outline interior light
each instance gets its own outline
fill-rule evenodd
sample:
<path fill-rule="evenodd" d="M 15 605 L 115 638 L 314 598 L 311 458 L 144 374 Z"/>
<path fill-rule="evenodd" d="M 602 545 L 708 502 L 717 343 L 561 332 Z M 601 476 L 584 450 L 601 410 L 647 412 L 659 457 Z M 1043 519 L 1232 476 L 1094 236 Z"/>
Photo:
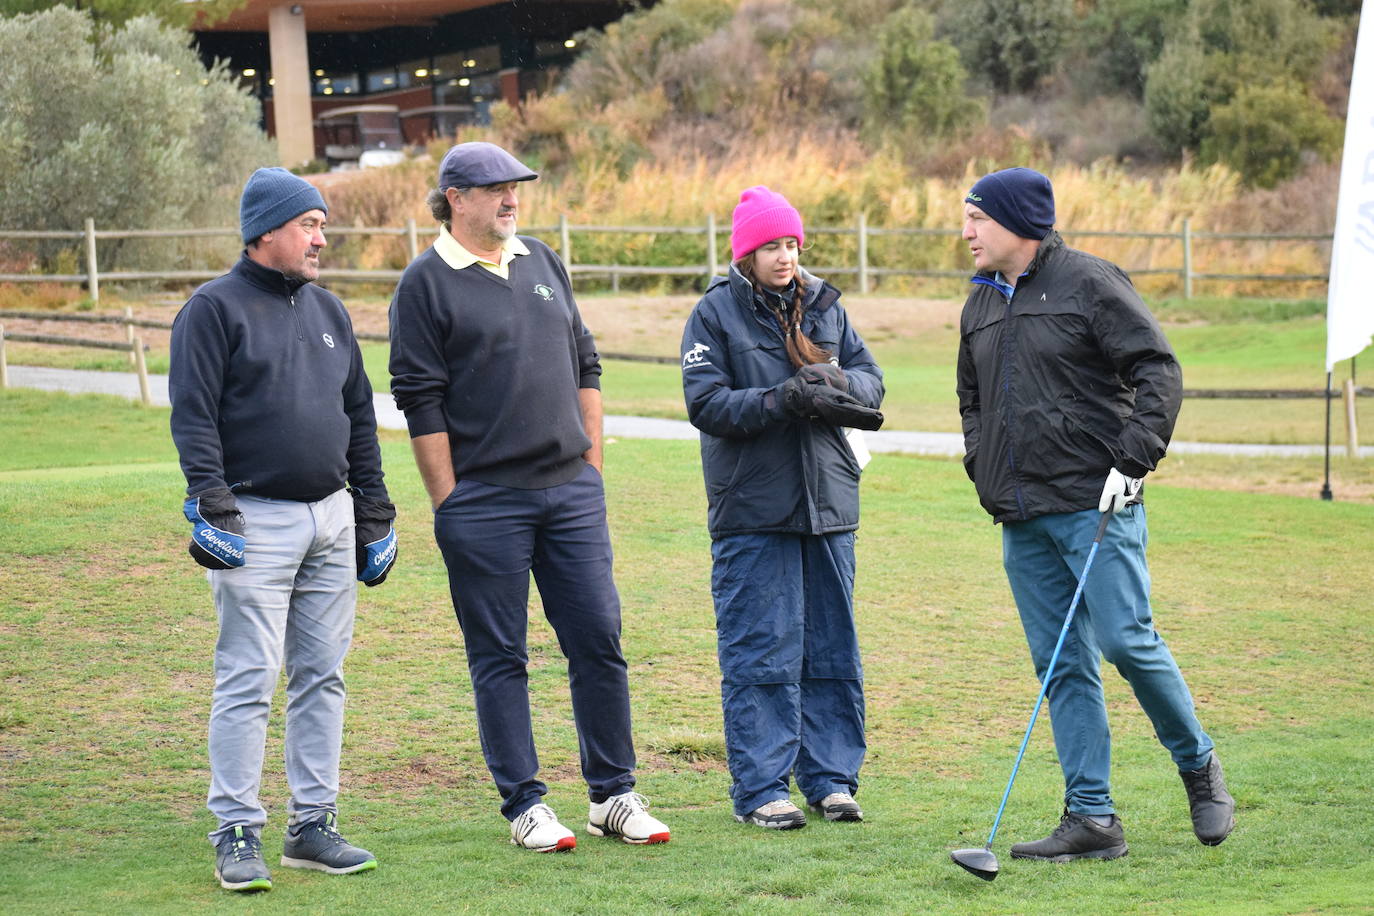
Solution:
<path fill-rule="evenodd" d="M 475 67 L 476 63 L 475 59 L 469 59 L 464 61 L 463 65 L 468 68 Z"/>
<path fill-rule="evenodd" d="M 275 78 L 269 78 L 268 81 L 268 85 L 271 86 L 275 86 Z"/>
<path fill-rule="evenodd" d="M 321 84 L 327 85 L 332 83 L 332 79 L 327 77 L 320 79 Z"/>
<path fill-rule="evenodd" d="M 245 77 L 252 77 L 256 75 L 257 71 L 253 68 L 246 68 L 242 70 L 242 75 Z"/>
<path fill-rule="evenodd" d="M 343 89 L 344 94 L 350 94 L 353 90 L 351 86 L 348 86 Z M 327 91 L 332 93 L 332 89 Z"/>
<path fill-rule="evenodd" d="M 327 87 L 323 89 L 322 94 L 327 95 L 332 95 L 334 91 L 332 87 Z"/>
<path fill-rule="evenodd" d="M 457 85 L 462 86 L 470 86 L 470 79 L 466 78 L 462 78 L 457 81 Z"/>
<path fill-rule="evenodd" d="M 570 49 L 576 46 L 576 40 L 571 38 L 564 41 L 564 47 Z"/>
<path fill-rule="evenodd" d="M 316 69 L 313 74 L 317 77 L 323 77 L 326 72 L 321 69 Z"/>
<path fill-rule="evenodd" d="M 474 96 L 473 99 L 474 102 L 481 102 L 484 100 L 482 96 Z"/>
<path fill-rule="evenodd" d="M 429 76 L 429 70 L 421 68 L 414 71 L 414 75 L 418 78 L 423 78 Z"/>
<path fill-rule="evenodd" d="M 393 85 L 395 79 L 391 77 L 385 77 L 383 80 L 383 85 Z"/>

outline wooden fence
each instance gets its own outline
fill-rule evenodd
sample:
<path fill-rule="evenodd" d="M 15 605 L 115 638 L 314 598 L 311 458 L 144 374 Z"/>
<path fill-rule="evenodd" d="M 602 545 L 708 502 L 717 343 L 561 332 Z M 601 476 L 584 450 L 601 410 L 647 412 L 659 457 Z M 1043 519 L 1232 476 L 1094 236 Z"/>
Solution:
<path fill-rule="evenodd" d="M 702 224 L 683 226 L 612 226 L 569 223 L 563 215 L 554 226 L 521 227 L 523 234 L 557 236 L 559 252 L 571 276 L 608 276 L 614 290 L 623 276 L 681 276 L 708 279 L 724 271 L 719 245 L 722 229 L 712 214 Z M 206 270 L 128 270 L 100 272 L 97 243 L 102 240 L 205 238 L 237 238 L 235 229 L 130 230 L 97 229 L 93 219 L 87 219 L 81 231 L 0 230 L 0 239 L 78 241 L 84 253 L 84 272 L 64 274 L 0 274 L 0 283 L 74 283 L 86 286 L 92 303 L 99 303 L 101 283 L 148 281 L 202 282 L 223 273 L 223 264 Z M 1326 282 L 1327 274 L 1264 273 L 1256 274 L 1198 272 L 1193 269 L 1195 250 L 1199 243 L 1238 241 L 1281 243 L 1331 243 L 1331 235 L 1195 232 L 1186 218 L 1177 232 L 1129 232 L 1060 229 L 1067 238 L 1106 238 L 1177 242 L 1181 259 L 1177 267 L 1123 266 L 1132 276 L 1177 275 L 1184 298 L 1192 298 L 1197 281 L 1260 281 L 1296 283 Z M 856 236 L 854 263 L 814 267 L 816 273 L 857 277 L 856 292 L 870 293 L 875 277 L 960 278 L 969 276 L 970 267 L 930 268 L 880 267 L 871 263 L 869 241 L 885 237 L 959 238 L 959 229 L 869 227 L 865 213 L 857 216 L 855 226 L 812 227 L 810 235 Z M 703 235 L 703 260 L 697 263 L 636 265 L 576 262 L 572 234 Z M 420 233 L 414 220 L 401 227 L 367 227 L 329 226 L 329 237 L 381 235 L 404 238 L 409 260 L 420 253 Z M 395 282 L 402 272 L 396 269 L 327 268 L 320 272 L 323 281 Z"/>

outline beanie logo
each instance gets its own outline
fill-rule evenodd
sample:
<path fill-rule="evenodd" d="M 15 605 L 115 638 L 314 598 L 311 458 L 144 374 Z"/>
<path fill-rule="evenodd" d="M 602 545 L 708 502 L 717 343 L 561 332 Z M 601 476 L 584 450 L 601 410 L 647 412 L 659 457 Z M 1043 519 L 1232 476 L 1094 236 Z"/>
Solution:
<path fill-rule="evenodd" d="M 335 348 L 335 344 L 334 340 L 331 335 L 327 333 L 322 333 L 322 339 L 326 345 L 330 348 Z"/>
<path fill-rule="evenodd" d="M 968 201 L 976 203 L 982 203 L 982 198 L 975 194 L 970 192 L 966 199 Z"/>
<path fill-rule="evenodd" d="M 540 296 L 542 298 L 547 301 L 551 301 L 554 296 L 554 292 L 549 286 L 542 284 L 538 284 L 533 287 L 533 292 Z"/>

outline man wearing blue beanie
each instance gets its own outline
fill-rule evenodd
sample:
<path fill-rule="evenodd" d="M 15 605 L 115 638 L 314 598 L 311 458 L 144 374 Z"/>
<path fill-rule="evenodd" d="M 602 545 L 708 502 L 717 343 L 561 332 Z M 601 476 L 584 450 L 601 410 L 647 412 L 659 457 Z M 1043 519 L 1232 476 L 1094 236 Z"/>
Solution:
<path fill-rule="evenodd" d="M 1100 668 L 1103 656 L 1125 677 L 1183 778 L 1195 835 L 1204 845 L 1220 844 L 1234 827 L 1234 808 L 1214 746 L 1195 715 L 1191 694 L 1169 649 L 1153 626 L 1145 549 L 1147 534 L 1142 480 L 1165 454 L 1181 402 L 1181 369 L 1160 328 L 1120 267 L 1067 246 L 1054 228 L 1054 193 L 1047 177 L 1029 168 L 1010 168 L 981 177 L 964 199 L 964 235 L 978 269 L 961 317 L 957 386 L 966 449 L 964 463 L 984 508 L 1002 528 L 1004 565 L 1039 678 L 1047 682 L 1053 732 L 1066 786 L 1061 824 L 1046 839 L 1012 845 L 1012 857 L 1057 861 L 1124 857 L 1128 846 L 1109 791 L 1110 738 Z M 1047 669 L 1104 513 L 1107 525 L 1054 669 Z"/>
<path fill-rule="evenodd" d="M 290 798 L 281 865 L 341 875 L 376 868 L 373 855 L 346 842 L 335 829 L 344 702 L 342 664 L 352 637 L 358 580 L 370 586 L 383 582 L 396 558 L 395 513 L 384 484 L 370 387 L 348 313 L 338 298 L 310 282 L 318 278 L 327 207 L 317 188 L 280 167 L 254 171 L 243 189 L 240 210 L 244 251 L 232 271 L 198 288 L 174 320 L 170 350 L 171 430 L 187 482 L 183 513 L 192 526 L 189 553 L 207 572 L 219 623 L 209 735 L 211 782 L 207 805 L 215 816 L 216 878 L 229 891 L 259 891 L 272 887 L 259 839 L 267 818 L 259 793 L 270 704 L 283 663 L 287 674 L 285 759 Z"/>

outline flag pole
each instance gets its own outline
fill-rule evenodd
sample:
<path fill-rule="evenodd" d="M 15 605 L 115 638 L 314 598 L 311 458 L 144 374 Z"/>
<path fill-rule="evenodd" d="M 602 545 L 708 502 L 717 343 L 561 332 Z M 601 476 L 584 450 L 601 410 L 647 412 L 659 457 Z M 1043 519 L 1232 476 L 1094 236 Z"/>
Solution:
<path fill-rule="evenodd" d="M 1330 501 L 1334 498 L 1330 484 L 1331 420 L 1332 380 L 1332 372 L 1328 370 L 1326 386 L 1326 416 L 1325 425 L 1326 429 L 1325 444 L 1325 479 L 1319 495 L 1323 501 Z"/>

